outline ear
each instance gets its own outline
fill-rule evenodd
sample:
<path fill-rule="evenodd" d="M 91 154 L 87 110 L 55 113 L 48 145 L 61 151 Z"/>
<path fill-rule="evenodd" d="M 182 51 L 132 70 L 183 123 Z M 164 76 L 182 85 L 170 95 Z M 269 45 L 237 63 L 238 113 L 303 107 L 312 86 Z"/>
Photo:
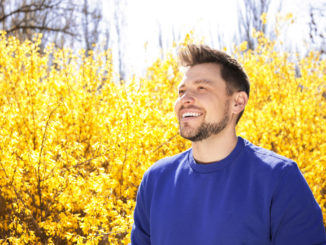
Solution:
<path fill-rule="evenodd" d="M 248 97 L 246 93 L 247 92 L 241 91 L 237 92 L 235 92 L 232 97 L 233 97 L 232 102 L 232 112 L 237 115 L 242 112 L 245 108 L 246 105 L 248 101 Z"/>

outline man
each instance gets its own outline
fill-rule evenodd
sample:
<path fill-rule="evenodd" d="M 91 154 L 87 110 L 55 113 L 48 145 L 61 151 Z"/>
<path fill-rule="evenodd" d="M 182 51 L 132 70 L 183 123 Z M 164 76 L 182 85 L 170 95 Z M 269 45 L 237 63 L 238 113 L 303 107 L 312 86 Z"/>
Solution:
<path fill-rule="evenodd" d="M 131 245 L 235 245 L 239 244 L 258 245 L 270 244 L 281 245 L 299 245 L 326 244 L 326 239 L 321 210 L 314 198 L 304 178 L 293 161 L 262 148 L 256 146 L 236 135 L 235 127 L 245 108 L 249 95 L 249 82 L 246 74 L 238 62 L 224 53 L 202 45 L 190 45 L 179 53 L 181 64 L 188 68 L 179 87 L 179 96 L 175 104 L 175 110 L 179 123 L 181 136 L 192 141 L 192 148 L 175 156 L 163 159 L 154 164 L 144 175 L 138 191 L 134 217 L 134 223 L 131 234 Z"/>

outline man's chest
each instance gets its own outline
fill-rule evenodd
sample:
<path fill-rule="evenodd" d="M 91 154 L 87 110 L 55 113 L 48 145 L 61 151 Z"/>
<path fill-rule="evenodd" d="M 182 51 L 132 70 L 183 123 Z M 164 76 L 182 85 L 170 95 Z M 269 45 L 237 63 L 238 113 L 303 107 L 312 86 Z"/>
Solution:
<path fill-rule="evenodd" d="M 270 201 L 268 195 L 265 191 L 263 186 L 251 186 L 255 183 L 246 183 L 242 180 L 236 182 L 222 176 L 210 176 L 208 175 L 190 179 L 179 176 L 158 184 L 152 196 L 150 214 L 150 223 L 152 239 L 158 239 L 152 244 L 204 244 L 208 245 L 213 244 L 269 244 L 269 235 L 270 213 L 269 215 Z"/>

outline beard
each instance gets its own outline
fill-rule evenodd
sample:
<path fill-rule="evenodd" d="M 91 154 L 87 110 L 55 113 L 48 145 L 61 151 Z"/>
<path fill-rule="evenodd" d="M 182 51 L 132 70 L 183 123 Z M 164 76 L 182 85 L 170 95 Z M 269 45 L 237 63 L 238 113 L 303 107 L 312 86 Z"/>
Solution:
<path fill-rule="evenodd" d="M 223 119 L 218 122 L 212 123 L 203 122 L 197 129 L 195 129 L 185 126 L 182 127 L 180 123 L 179 122 L 180 135 L 184 138 L 189 140 L 193 142 L 197 142 L 206 139 L 211 136 L 219 134 L 227 125 L 229 121 L 229 117 L 227 113 L 228 109 L 228 102 L 225 107 L 225 111 L 224 114 Z"/>

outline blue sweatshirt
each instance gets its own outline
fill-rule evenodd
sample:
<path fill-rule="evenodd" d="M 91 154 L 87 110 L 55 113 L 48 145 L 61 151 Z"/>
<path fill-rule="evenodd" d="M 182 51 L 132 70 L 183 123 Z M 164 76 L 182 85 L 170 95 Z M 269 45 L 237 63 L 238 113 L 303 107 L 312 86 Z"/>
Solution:
<path fill-rule="evenodd" d="M 258 147 L 239 137 L 235 149 L 223 160 L 208 164 L 198 164 L 194 159 L 191 149 L 175 156 L 163 159 L 151 166 L 145 174 L 139 187 L 134 215 L 134 223 L 131 234 L 131 245 L 263 245 L 267 244 L 284 245 L 309 245 L 326 244 L 325 229 L 323 225 L 321 210 L 314 198 L 312 193 L 297 166 L 293 161 L 262 148 Z"/>

